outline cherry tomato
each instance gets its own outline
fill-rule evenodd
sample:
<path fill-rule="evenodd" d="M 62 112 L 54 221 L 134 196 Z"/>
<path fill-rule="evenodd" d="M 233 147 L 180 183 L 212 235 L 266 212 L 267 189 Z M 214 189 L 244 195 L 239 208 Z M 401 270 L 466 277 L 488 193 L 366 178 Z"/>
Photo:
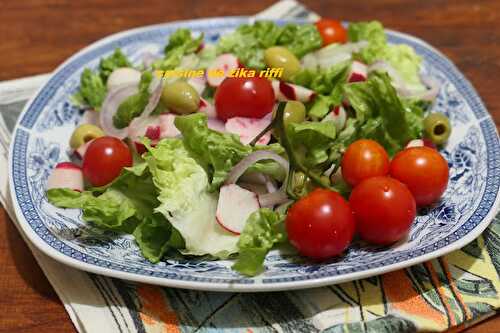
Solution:
<path fill-rule="evenodd" d="M 224 121 L 230 118 L 235 117 L 262 118 L 273 110 L 275 98 L 273 89 L 270 81 L 265 78 L 232 78 L 230 77 L 225 79 L 217 89 L 215 95 L 215 105 L 217 117 Z"/>
<path fill-rule="evenodd" d="M 322 38 L 323 42 L 323 46 L 325 46 L 334 43 L 347 43 L 347 32 L 346 30 L 339 21 L 330 19 L 323 18 L 316 22 L 316 26 Z"/>
<path fill-rule="evenodd" d="M 429 205 L 437 201 L 442 195 L 446 189 L 449 175 L 449 168 L 446 161 L 437 150 L 427 147 L 413 147 L 404 150 L 395 155 L 390 165 L 390 175 L 405 184 L 412 193 L 418 206 L 424 206 Z"/>
<path fill-rule="evenodd" d="M 109 136 L 104 136 L 96 139 L 91 143 L 85 153 L 82 166 L 84 177 L 94 186 L 103 186 L 113 181 L 120 173 L 124 167 L 132 166 L 133 163 L 132 156 L 127 145 L 117 138 Z"/>
<path fill-rule="evenodd" d="M 299 200 L 289 209 L 285 223 L 289 239 L 292 245 L 297 248 L 298 252 L 302 255 L 318 260 L 324 259 L 338 255 L 344 251 L 350 243 L 353 237 L 355 230 L 355 224 L 352 212 L 347 201 L 342 196 L 335 192 L 324 189 L 316 189 L 304 197 Z"/>
<path fill-rule="evenodd" d="M 342 175 L 345 181 L 352 186 L 355 186 L 365 179 L 376 176 L 383 176 L 389 173 L 389 160 L 387 152 L 385 150 L 380 144 L 373 140 L 363 139 L 354 142 L 350 145 L 344 154 L 341 163 L 341 167 Z"/>
<path fill-rule="evenodd" d="M 356 221 L 357 230 L 361 238 L 373 244 L 386 245 L 393 243 L 405 236 L 408 232 L 416 214 L 416 206 L 414 198 L 408 188 L 402 183 L 395 179 L 384 176 L 379 177 L 373 177 L 365 180 L 355 187 L 351 194 L 349 201 Z"/>

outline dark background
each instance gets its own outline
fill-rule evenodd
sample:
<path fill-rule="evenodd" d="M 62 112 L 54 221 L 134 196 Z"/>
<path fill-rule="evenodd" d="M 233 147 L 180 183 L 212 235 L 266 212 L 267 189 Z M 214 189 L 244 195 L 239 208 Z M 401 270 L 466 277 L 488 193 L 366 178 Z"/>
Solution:
<path fill-rule="evenodd" d="M 231 15 L 252 15 L 270 6 L 274 0 L 260 0 L 232 1 L 228 0 L 198 1 L 193 0 L 125 1 L 112 0 L 104 1 L 44 1 L 40 0 L 0 1 L 0 81 L 49 72 L 78 50 L 97 40 L 110 34 L 134 27 L 178 20 Z M 362 1 L 358 0 L 303 0 L 306 6 L 320 15 L 350 21 L 380 19 L 387 28 L 398 30 L 422 38 L 447 55 L 472 82 L 499 126 L 500 118 L 500 1 L 496 0 L 471 1 L 467 0 L 403 0 Z M 39 268 L 4 210 L 0 208 L 0 332 L 5 333 L 75 332 L 70 320 L 57 296 Z M 467 332 L 500 332 L 500 316 L 496 317 L 471 328 Z"/>

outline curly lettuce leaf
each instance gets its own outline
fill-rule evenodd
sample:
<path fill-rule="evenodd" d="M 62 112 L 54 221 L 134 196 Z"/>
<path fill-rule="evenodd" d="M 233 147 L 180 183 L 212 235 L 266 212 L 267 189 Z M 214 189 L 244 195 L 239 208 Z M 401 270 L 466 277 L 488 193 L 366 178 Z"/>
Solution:
<path fill-rule="evenodd" d="M 263 271 L 263 264 L 266 254 L 277 244 L 284 243 L 287 239 L 286 231 L 284 224 L 285 214 L 267 208 L 263 208 L 250 215 L 237 243 L 239 254 L 237 261 L 231 268 L 247 276 L 254 276 Z"/>
<path fill-rule="evenodd" d="M 79 90 L 72 99 L 80 104 L 85 105 L 98 110 L 102 104 L 105 98 L 107 90 L 104 82 L 101 76 L 97 73 L 92 72 L 90 69 L 86 68 L 82 73 L 80 80 L 80 86 Z"/>
<path fill-rule="evenodd" d="M 154 148 L 145 143 L 148 150 L 143 156 L 151 173 L 154 184 L 159 193 L 158 198 L 160 204 L 155 208 L 155 212 L 161 213 L 181 235 L 186 247 L 180 250 L 184 255 L 209 255 L 219 258 L 226 258 L 237 251 L 236 243 L 239 237 L 222 228 L 216 221 L 217 193 L 208 193 L 208 177 L 204 170 L 190 154 L 180 139 L 163 139 Z"/>
<path fill-rule="evenodd" d="M 308 24 L 299 25 L 290 23 L 282 27 L 270 21 L 258 21 L 253 24 L 246 24 L 241 26 L 232 33 L 222 36 L 217 45 L 217 50 L 218 54 L 225 53 L 234 53 L 242 63 L 251 68 L 262 69 L 266 67 L 264 60 L 264 52 L 267 48 L 278 45 L 285 47 L 300 58 L 305 54 L 321 47 L 322 39 L 314 25 Z"/>
<path fill-rule="evenodd" d="M 106 82 L 109 76 L 115 69 L 125 67 L 132 67 L 132 65 L 128 59 L 123 53 L 120 48 L 117 48 L 111 56 L 104 58 L 102 58 L 99 65 L 99 69 L 100 75 L 104 83 Z"/>
<path fill-rule="evenodd" d="M 175 118 L 175 125 L 182 134 L 185 147 L 197 160 L 204 168 L 210 177 L 210 191 L 214 191 L 218 189 L 225 180 L 231 169 L 242 159 L 255 150 L 264 149 L 272 150 L 278 153 L 284 152 L 278 144 L 264 147 L 254 147 L 242 144 L 238 136 L 230 133 L 222 133 L 209 129 L 207 125 L 207 115 L 200 113 Z M 282 179 L 282 173 L 278 174 L 277 170 L 278 166 L 274 166 L 275 162 L 264 162 L 255 164 L 249 171 L 254 171 L 269 172 L 278 179 Z"/>
<path fill-rule="evenodd" d="M 336 132 L 336 126 L 333 121 L 315 122 L 306 121 L 301 123 L 292 123 L 287 126 L 287 135 L 296 151 L 304 151 L 301 162 L 307 167 L 312 168 L 327 161 L 329 156 L 328 151 L 335 144 Z M 305 149 L 300 149 L 301 146 Z"/>
<path fill-rule="evenodd" d="M 382 24 L 376 20 L 369 22 L 365 22 L 351 23 L 348 28 L 348 32 L 349 40 L 353 42 L 364 40 L 369 42 L 368 47 L 364 48 L 358 55 L 365 63 L 370 64 L 378 60 L 384 60 L 391 64 L 399 73 L 410 88 L 416 91 L 421 91 L 425 90 L 425 86 L 421 82 L 419 75 L 421 63 L 421 57 L 416 54 L 413 48 L 407 45 L 402 44 L 394 45 L 390 45 L 387 40 Z"/>
<path fill-rule="evenodd" d="M 160 70 L 169 70 L 178 67 L 183 57 L 188 54 L 194 53 L 200 46 L 205 35 L 201 34 L 196 38 L 193 37 L 191 30 L 183 28 L 177 30 L 169 37 L 169 41 L 164 50 L 165 55 L 163 59 L 158 60 L 153 63 L 153 68 Z"/>

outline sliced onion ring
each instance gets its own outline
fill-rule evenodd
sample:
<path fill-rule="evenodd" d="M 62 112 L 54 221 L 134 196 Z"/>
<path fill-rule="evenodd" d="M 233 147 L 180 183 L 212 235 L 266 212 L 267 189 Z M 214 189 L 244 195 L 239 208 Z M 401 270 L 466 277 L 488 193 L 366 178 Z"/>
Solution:
<path fill-rule="evenodd" d="M 271 207 L 277 205 L 282 204 L 288 201 L 289 201 L 288 195 L 286 194 L 284 190 L 280 190 L 275 192 L 266 194 L 262 194 L 258 195 L 258 200 L 261 207 Z"/>
<path fill-rule="evenodd" d="M 240 176 L 251 166 L 257 162 L 261 160 L 273 160 L 275 161 L 288 172 L 289 168 L 289 162 L 285 159 L 276 153 L 271 151 L 261 150 L 262 151 L 257 151 L 250 154 L 244 158 L 238 163 L 235 165 L 229 174 L 225 182 L 226 185 L 236 183 Z"/>
<path fill-rule="evenodd" d="M 99 121 L 102 128 L 104 132 L 108 135 L 116 137 L 123 140 L 127 135 L 127 128 L 119 129 L 114 126 L 113 119 L 114 116 L 122 102 L 131 96 L 138 93 L 138 88 L 136 84 L 132 85 L 121 86 L 116 89 L 109 92 L 106 97 L 102 105 L 99 116 Z"/>

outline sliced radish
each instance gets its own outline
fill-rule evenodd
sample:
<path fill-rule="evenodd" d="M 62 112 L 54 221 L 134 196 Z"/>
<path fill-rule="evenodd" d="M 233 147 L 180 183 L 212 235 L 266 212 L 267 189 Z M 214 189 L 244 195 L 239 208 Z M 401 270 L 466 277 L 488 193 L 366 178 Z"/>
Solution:
<path fill-rule="evenodd" d="M 213 87 L 218 87 L 222 82 L 230 73 L 233 70 L 237 69 L 240 65 L 238 59 L 234 55 L 230 54 L 220 54 L 214 61 L 212 65 L 208 67 L 207 72 L 207 80 L 209 85 Z M 221 70 L 224 72 L 224 76 L 214 75 L 215 72 Z"/>
<path fill-rule="evenodd" d="M 219 197 L 216 214 L 216 220 L 223 228 L 235 234 L 241 234 L 248 218 L 250 214 L 258 210 L 260 207 L 257 195 L 253 192 L 247 190 L 235 184 L 221 186 Z"/>
<path fill-rule="evenodd" d="M 218 119 L 214 118 L 208 118 L 207 123 L 208 128 L 225 134 L 226 130 L 224 122 Z"/>
<path fill-rule="evenodd" d="M 210 118 L 216 118 L 217 116 L 215 108 L 211 103 L 206 100 L 202 98 L 200 98 L 199 108 L 199 112 L 205 113 Z"/>
<path fill-rule="evenodd" d="M 176 115 L 168 113 L 167 114 L 163 114 L 159 116 L 160 136 L 160 138 L 165 138 L 169 137 L 172 138 L 181 135 L 180 131 L 177 129 L 174 123 L 176 116 Z"/>
<path fill-rule="evenodd" d="M 353 61 L 351 67 L 350 73 L 348 78 L 348 82 L 352 83 L 355 82 L 359 82 L 366 81 L 368 74 L 368 69 L 367 65 L 358 61 Z"/>
<path fill-rule="evenodd" d="M 272 120 L 272 116 L 270 114 L 260 119 L 252 118 L 239 117 L 235 117 L 228 119 L 225 125 L 225 128 L 227 132 L 239 135 L 241 142 L 245 144 L 249 143 L 270 124 Z M 267 144 L 270 140 L 271 136 L 270 132 L 268 132 L 258 140 L 257 144 L 262 145 Z"/>
<path fill-rule="evenodd" d="M 107 87 L 108 91 L 113 90 L 121 86 L 128 85 L 135 85 L 139 84 L 141 77 L 141 72 L 135 69 L 131 68 L 124 67 L 122 68 L 118 68 L 113 71 L 109 76 L 107 80 Z"/>
<path fill-rule="evenodd" d="M 200 96 L 202 94 L 205 89 L 207 82 L 206 83 L 206 79 L 203 75 L 202 77 L 193 77 L 187 80 L 187 83 L 193 87 L 197 92 Z"/>
<path fill-rule="evenodd" d="M 64 188 L 68 188 L 77 191 L 82 192 L 84 189 L 84 180 L 82 170 L 80 167 L 73 163 L 69 162 L 63 162 L 57 164 L 55 168 L 52 172 L 48 179 L 47 185 L 47 189 Z"/>
<path fill-rule="evenodd" d="M 303 102 L 308 102 L 314 99 L 315 95 L 316 95 L 314 91 L 304 87 L 288 83 L 282 81 L 272 80 L 272 86 L 275 94 L 275 98 L 280 101 L 284 101 L 295 100 Z"/>
<path fill-rule="evenodd" d="M 76 149 L 74 151 L 74 155 L 79 159 L 83 161 L 84 156 L 86 152 L 86 151 L 90 145 L 93 141 L 94 140 L 90 140 L 82 145 Z"/>
<path fill-rule="evenodd" d="M 347 117 L 346 112 L 343 106 L 335 106 L 331 112 L 322 120 L 325 121 L 334 121 L 337 132 L 337 133 L 341 131 L 344 127 L 346 122 Z"/>
<path fill-rule="evenodd" d="M 430 140 L 426 138 L 422 139 L 416 139 L 409 141 L 407 145 L 406 144 L 405 149 L 415 147 L 427 147 L 431 148 L 436 149 L 436 147 L 434 143 Z"/>

